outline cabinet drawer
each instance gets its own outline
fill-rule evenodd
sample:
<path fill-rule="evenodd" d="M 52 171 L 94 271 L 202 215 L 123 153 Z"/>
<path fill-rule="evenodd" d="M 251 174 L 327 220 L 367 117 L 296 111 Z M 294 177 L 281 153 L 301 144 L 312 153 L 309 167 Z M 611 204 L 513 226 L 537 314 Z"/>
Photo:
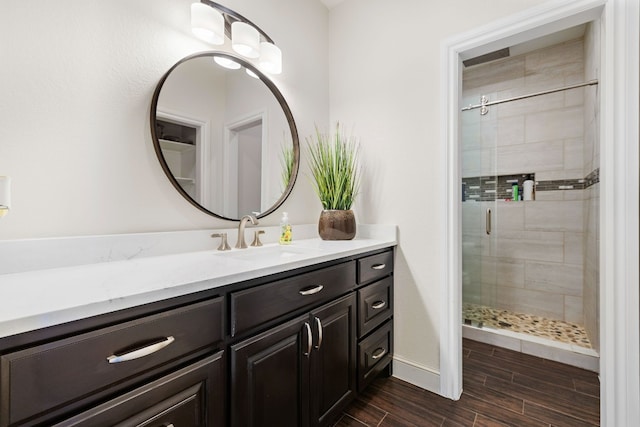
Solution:
<path fill-rule="evenodd" d="M 392 302 L 393 280 L 390 276 L 358 290 L 358 335 L 361 337 L 367 334 L 388 319 L 393 314 Z"/>
<path fill-rule="evenodd" d="M 355 263 L 350 262 L 330 267 L 237 292 L 231 294 L 231 335 L 234 336 L 291 312 L 328 300 L 347 292 L 355 287 Z"/>
<path fill-rule="evenodd" d="M 107 402 L 55 425 L 54 427 L 106 427 L 115 426 L 119 427 L 130 426 L 191 426 L 222 425 L 224 418 L 224 354 L 222 351 L 204 359 Z"/>
<path fill-rule="evenodd" d="M 358 376 L 358 390 L 362 391 L 381 370 L 385 368 L 392 359 L 392 333 L 393 323 L 390 321 L 361 342 L 358 346 L 359 371 Z"/>
<path fill-rule="evenodd" d="M 220 297 L 215 299 L 175 309 L 57 341 L 0 356 L 0 393 L 2 397 L 0 409 L 0 426 L 6 426 L 83 399 L 96 399 L 97 394 L 109 387 L 121 388 L 143 379 L 161 367 L 193 352 L 213 346 L 223 339 L 224 299 Z M 139 357 L 127 361 L 127 355 Z"/>
<path fill-rule="evenodd" d="M 358 260 L 358 283 L 361 284 L 369 282 L 388 275 L 393 272 L 393 251 L 388 251 L 386 252 L 366 257 Z"/>

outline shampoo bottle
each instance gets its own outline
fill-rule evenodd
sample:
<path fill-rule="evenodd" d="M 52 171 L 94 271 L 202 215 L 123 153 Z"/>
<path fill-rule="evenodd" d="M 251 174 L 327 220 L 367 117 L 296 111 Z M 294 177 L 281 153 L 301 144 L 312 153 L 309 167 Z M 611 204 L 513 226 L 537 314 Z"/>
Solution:
<path fill-rule="evenodd" d="M 519 200 L 518 195 L 518 191 L 519 189 L 517 181 L 516 183 L 513 183 L 512 188 L 512 199 L 513 201 L 517 201 Z"/>
<path fill-rule="evenodd" d="M 283 214 L 280 223 L 280 234 L 279 243 L 283 245 L 291 244 L 292 240 L 292 228 L 288 216 L 287 212 L 283 212 Z"/>
<path fill-rule="evenodd" d="M 533 194 L 534 187 L 534 183 L 533 179 L 531 175 L 528 175 L 526 179 L 523 183 L 523 200 L 527 201 L 529 200 L 533 200 L 534 198 L 534 192 Z"/>

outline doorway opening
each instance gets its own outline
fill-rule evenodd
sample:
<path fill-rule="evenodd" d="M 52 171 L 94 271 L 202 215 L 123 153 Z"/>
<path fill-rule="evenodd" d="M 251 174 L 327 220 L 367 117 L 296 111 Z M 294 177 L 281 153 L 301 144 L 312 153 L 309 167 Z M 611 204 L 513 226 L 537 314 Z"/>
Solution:
<path fill-rule="evenodd" d="M 600 145 L 599 130 L 600 20 L 585 23 L 502 49 L 499 58 L 485 55 L 463 62 L 462 93 L 463 107 L 459 116 L 462 187 L 461 209 L 462 263 L 462 306 L 463 336 L 574 365 L 597 372 L 599 343 L 599 197 Z"/>
<path fill-rule="evenodd" d="M 264 211 L 263 200 L 263 172 L 262 167 L 265 154 L 264 144 L 266 140 L 266 121 L 261 112 L 236 121 L 225 126 L 225 149 L 223 167 L 227 193 L 224 198 L 225 202 L 224 212 L 226 217 L 233 218 L 239 218 L 247 214 L 254 214 Z"/>

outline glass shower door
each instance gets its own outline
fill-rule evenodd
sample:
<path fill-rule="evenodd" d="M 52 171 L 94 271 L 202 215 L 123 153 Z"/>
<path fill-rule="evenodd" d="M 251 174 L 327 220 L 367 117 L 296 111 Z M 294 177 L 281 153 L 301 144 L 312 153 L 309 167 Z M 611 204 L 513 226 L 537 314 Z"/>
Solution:
<path fill-rule="evenodd" d="M 496 271 L 496 260 L 497 200 L 497 124 L 496 115 L 481 115 L 479 110 L 461 112 L 461 136 L 460 141 L 462 184 L 462 279 L 463 301 L 463 322 L 475 326 L 482 326 L 484 317 L 487 313 L 486 307 L 495 307 L 497 282 Z M 464 105 L 478 102 L 479 96 L 472 94 L 466 97 Z"/>

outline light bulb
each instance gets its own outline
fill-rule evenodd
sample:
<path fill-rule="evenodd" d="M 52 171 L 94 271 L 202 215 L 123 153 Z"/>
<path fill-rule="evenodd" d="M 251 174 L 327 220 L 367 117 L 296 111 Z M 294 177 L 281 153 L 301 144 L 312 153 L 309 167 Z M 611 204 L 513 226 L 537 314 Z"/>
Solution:
<path fill-rule="evenodd" d="M 224 17 L 219 11 L 209 6 L 202 3 L 193 3 L 191 6 L 191 25 L 193 34 L 200 39 L 215 45 L 220 45 L 224 44 Z"/>
<path fill-rule="evenodd" d="M 272 43 L 268 42 L 262 42 L 260 50 L 259 66 L 265 71 L 271 74 L 280 74 L 282 71 L 282 55 L 281 50 L 277 46 Z"/>
<path fill-rule="evenodd" d="M 232 23 L 231 28 L 232 49 L 239 54 L 248 58 L 258 58 L 260 55 L 260 35 L 257 29 L 245 22 L 237 21 Z"/>

